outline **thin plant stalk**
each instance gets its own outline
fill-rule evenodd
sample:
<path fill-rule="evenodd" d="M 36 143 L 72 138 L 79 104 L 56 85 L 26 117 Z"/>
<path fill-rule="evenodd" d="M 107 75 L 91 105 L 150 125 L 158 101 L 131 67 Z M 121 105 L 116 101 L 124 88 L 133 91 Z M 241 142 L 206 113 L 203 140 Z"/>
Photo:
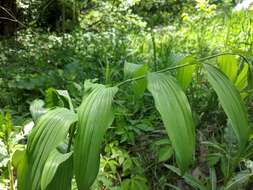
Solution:
<path fill-rule="evenodd" d="M 105 84 L 109 84 L 110 82 L 110 64 L 108 60 L 106 63 L 105 76 Z"/>
<path fill-rule="evenodd" d="M 14 185 L 14 178 L 12 168 L 11 162 L 9 159 L 8 163 L 7 168 L 8 166 L 9 181 L 10 179 L 9 184 L 9 186 L 10 190 L 15 190 Z M 7 152 L 9 157 L 11 157 L 10 154 L 10 146 L 7 141 L 6 147 L 7 145 L 6 149 L 7 147 Z"/>
<path fill-rule="evenodd" d="M 195 62 L 191 62 L 186 64 L 178 65 L 173 67 L 169 67 L 155 72 L 156 73 L 162 73 L 177 69 L 188 66 L 197 64 L 205 61 L 208 60 L 224 55 L 237 55 L 241 57 L 247 64 L 250 64 L 247 58 L 240 54 L 235 53 L 231 52 L 226 52 L 222 53 L 216 54 L 213 55 L 202 58 L 201 58 Z M 117 84 L 116 86 L 118 87 L 123 85 L 129 82 L 136 81 L 136 80 L 140 80 L 146 77 L 146 75 L 144 75 L 137 77 L 128 79 Z"/>
<path fill-rule="evenodd" d="M 155 34 L 152 30 L 151 35 L 153 50 L 153 58 L 154 70 L 157 71 L 158 70 L 157 59 L 156 43 L 155 38 Z"/>

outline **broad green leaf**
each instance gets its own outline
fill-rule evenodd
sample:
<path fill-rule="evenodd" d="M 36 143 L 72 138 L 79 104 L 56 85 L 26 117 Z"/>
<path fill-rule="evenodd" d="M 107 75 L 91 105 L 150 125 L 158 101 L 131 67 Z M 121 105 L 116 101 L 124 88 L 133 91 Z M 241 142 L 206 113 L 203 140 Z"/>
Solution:
<path fill-rule="evenodd" d="M 218 64 L 221 70 L 231 81 L 235 81 L 237 76 L 238 69 L 238 65 L 237 60 L 235 56 L 236 55 L 222 55 L 217 58 L 217 60 Z"/>
<path fill-rule="evenodd" d="M 194 71 L 196 67 L 196 65 L 188 65 L 190 66 L 186 66 L 181 68 L 177 70 L 177 75 L 176 77 L 179 83 L 184 90 L 189 86 L 192 80 L 192 76 Z M 178 65 L 182 65 L 190 63 L 192 63 L 196 62 L 195 58 L 191 56 L 188 56 L 184 58 L 180 61 L 179 61 Z"/>
<path fill-rule="evenodd" d="M 108 88 L 102 85 L 97 85 L 97 87 L 85 98 L 84 99 L 81 105 L 78 109 L 78 117 L 77 134 L 75 138 L 74 147 L 74 172 L 76 179 L 78 189 L 83 189 L 88 190 L 91 186 L 96 178 L 99 169 L 100 153 L 101 144 L 105 133 L 107 128 L 112 124 L 114 117 L 112 108 L 112 104 L 113 98 L 116 93 L 118 89 L 116 87 Z"/>
<path fill-rule="evenodd" d="M 64 107 L 68 108 L 73 111 L 74 109 L 72 102 L 72 101 L 68 92 L 69 91 L 63 90 L 57 90 L 53 88 L 48 88 L 46 92 L 46 106 L 50 108 L 59 106 L 60 107 Z"/>
<path fill-rule="evenodd" d="M 54 189 L 61 190 L 71 190 L 71 183 L 73 175 L 73 161 L 72 156 L 73 152 L 66 153 L 64 154 L 55 149 L 50 154 L 45 164 L 42 175 L 41 182 L 41 189 L 43 190 L 47 189 L 48 190 L 56 190 Z"/>
<path fill-rule="evenodd" d="M 25 174 L 21 177 L 22 179 L 18 181 L 19 190 L 40 190 L 40 185 L 42 174 L 43 169 L 47 159 L 52 151 L 62 142 L 63 142 L 67 135 L 69 128 L 73 123 L 77 121 L 77 116 L 71 111 L 67 109 L 63 108 L 58 108 L 53 110 L 49 111 L 41 117 L 28 138 L 28 142 L 26 151 L 25 156 L 27 165 Z"/>
<path fill-rule="evenodd" d="M 124 78 L 127 79 L 132 78 L 135 72 L 141 68 L 142 67 L 144 66 L 140 64 L 128 63 L 127 61 L 124 65 Z"/>
<path fill-rule="evenodd" d="M 148 70 L 148 66 L 145 64 L 141 65 L 130 63 L 125 63 L 124 68 L 124 74 L 126 79 L 138 77 L 146 74 Z M 146 89 L 147 83 L 146 78 L 144 78 L 142 79 L 133 81 L 132 84 L 133 91 L 136 97 L 142 97 Z"/>
<path fill-rule="evenodd" d="M 28 165 L 27 160 L 27 158 L 25 150 L 16 150 L 13 155 L 12 158 L 12 164 L 16 170 L 17 174 L 17 179 L 18 183 L 17 186 L 18 190 L 25 190 L 24 186 L 25 187 L 27 185 L 25 180 L 24 178 L 27 172 Z"/>
<path fill-rule="evenodd" d="M 173 154 L 173 150 L 171 146 L 169 145 L 165 145 L 163 146 L 159 149 L 158 156 L 158 161 L 161 162 L 168 161 L 166 160 L 170 159 Z"/>
<path fill-rule="evenodd" d="M 64 107 L 64 103 L 61 98 L 60 98 L 58 94 L 54 88 L 49 88 L 48 90 L 47 88 L 45 95 L 45 99 L 46 107 L 49 108 L 53 108 L 57 106 L 60 107 Z"/>
<path fill-rule="evenodd" d="M 176 82 L 175 78 L 171 76 L 163 74 L 149 73 L 148 76 L 148 89 L 153 96 L 155 103 L 157 109 L 161 115 L 162 119 L 176 155 L 176 161 L 182 172 L 186 170 L 192 162 L 195 149 L 195 128 L 190 107 L 189 103 L 186 96 L 180 86 Z"/>
<path fill-rule="evenodd" d="M 206 190 L 206 188 L 203 183 L 199 180 L 195 178 L 191 175 L 187 173 L 182 176 L 182 177 L 185 181 L 186 183 L 190 185 L 195 189 L 202 190 Z M 180 170 L 177 168 L 171 165 L 169 165 L 165 164 L 164 166 L 172 171 L 178 175 L 181 176 Z"/>
<path fill-rule="evenodd" d="M 101 84 L 95 83 L 97 81 L 93 80 L 95 81 L 89 80 L 85 80 L 83 87 L 83 96 L 82 101 L 84 101 L 87 96 L 95 89 L 99 87 Z"/>
<path fill-rule="evenodd" d="M 47 190 L 70 190 L 72 189 L 73 167 L 73 156 L 72 156 L 64 162 L 59 166 L 55 175 L 53 179 L 49 185 L 48 184 Z"/>
<path fill-rule="evenodd" d="M 241 91 L 247 87 L 248 85 L 248 68 L 249 68 L 248 64 L 245 64 L 243 67 L 242 71 L 241 71 L 236 80 L 235 85 L 238 90 Z"/>
<path fill-rule="evenodd" d="M 207 64 L 205 64 L 205 68 L 207 72 L 207 74 L 208 80 L 216 92 L 219 98 L 220 103 L 223 108 L 236 135 L 239 142 L 240 148 L 244 148 L 249 138 L 249 127 L 246 109 L 238 91 L 232 82 L 221 72 L 215 67 L 211 65 Z"/>
<path fill-rule="evenodd" d="M 56 91 L 61 98 L 64 99 L 65 105 L 68 105 L 68 108 L 73 111 L 74 109 L 71 98 L 67 90 L 56 90 Z"/>
<path fill-rule="evenodd" d="M 45 108 L 44 107 L 45 104 L 43 100 L 35 100 L 31 103 L 30 108 L 30 110 L 32 117 L 35 123 L 36 122 L 37 122 L 40 117 L 41 116 L 47 112 L 47 109 Z"/>
<path fill-rule="evenodd" d="M 21 161 L 22 161 L 25 154 L 25 150 L 18 150 L 20 149 L 16 150 L 13 154 L 11 161 L 12 161 L 12 165 L 16 168 L 17 168 L 20 162 Z"/>

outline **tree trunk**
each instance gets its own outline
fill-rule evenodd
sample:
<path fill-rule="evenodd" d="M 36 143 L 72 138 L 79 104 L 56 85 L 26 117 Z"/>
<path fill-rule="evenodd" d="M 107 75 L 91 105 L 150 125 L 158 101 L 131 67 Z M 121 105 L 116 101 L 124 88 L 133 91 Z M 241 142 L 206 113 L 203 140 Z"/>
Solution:
<path fill-rule="evenodd" d="M 18 24 L 16 21 L 17 15 L 17 7 L 16 0 L 0 0 L 0 35 L 6 36 L 10 36 L 14 34 L 17 28 Z"/>

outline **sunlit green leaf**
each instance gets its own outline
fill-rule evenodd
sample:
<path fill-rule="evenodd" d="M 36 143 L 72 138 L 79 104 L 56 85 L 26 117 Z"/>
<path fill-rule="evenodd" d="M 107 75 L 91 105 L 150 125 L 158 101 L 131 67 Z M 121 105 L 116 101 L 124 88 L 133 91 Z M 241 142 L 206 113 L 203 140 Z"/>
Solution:
<path fill-rule="evenodd" d="M 124 70 L 124 74 L 126 79 L 129 78 L 133 78 L 141 76 L 146 74 L 148 70 L 148 66 L 145 64 L 141 65 L 130 63 L 125 63 Z M 132 87 L 134 92 L 137 98 L 138 97 L 142 97 L 144 93 L 145 89 L 146 91 L 147 82 L 146 78 L 144 78 L 142 79 L 133 81 L 132 83 Z"/>
<path fill-rule="evenodd" d="M 13 155 L 12 158 L 12 164 L 16 170 L 17 172 L 17 178 L 18 182 L 17 186 L 18 190 L 25 190 L 25 188 L 24 188 L 27 184 L 26 180 L 24 179 L 27 172 L 28 166 L 27 160 L 27 156 L 25 150 L 16 150 Z"/>
<path fill-rule="evenodd" d="M 248 85 L 248 68 L 249 68 L 248 64 L 245 64 L 243 67 L 242 71 L 239 74 L 236 80 L 235 85 L 238 90 L 241 91 L 247 87 Z"/>
<path fill-rule="evenodd" d="M 179 83 L 184 90 L 189 86 L 192 80 L 192 76 L 194 71 L 196 67 L 196 65 L 190 65 L 178 69 L 177 71 L 177 75 L 176 77 Z M 178 65 L 182 65 L 190 63 L 196 63 L 196 62 L 195 58 L 191 56 L 188 56 L 179 61 Z"/>
<path fill-rule="evenodd" d="M 238 65 L 237 60 L 235 56 L 236 55 L 222 55 L 217 58 L 218 64 L 221 70 L 231 81 L 235 81 L 237 76 L 238 69 Z"/>

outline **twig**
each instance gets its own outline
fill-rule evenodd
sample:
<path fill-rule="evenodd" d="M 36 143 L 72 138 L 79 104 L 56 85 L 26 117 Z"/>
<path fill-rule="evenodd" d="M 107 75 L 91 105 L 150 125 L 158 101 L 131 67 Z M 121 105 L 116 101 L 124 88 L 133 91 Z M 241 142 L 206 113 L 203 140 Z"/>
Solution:
<path fill-rule="evenodd" d="M 8 20 L 13 22 L 17 22 L 18 21 L 5 17 L 0 17 L 0 19 L 4 20 Z"/>
<path fill-rule="evenodd" d="M 21 22 L 12 14 L 4 7 L 2 6 L 0 6 L 0 8 L 6 12 L 11 18 L 4 17 L 0 17 L 0 19 L 3 19 L 8 20 L 14 22 L 16 22 L 24 27 L 27 27 Z"/>

